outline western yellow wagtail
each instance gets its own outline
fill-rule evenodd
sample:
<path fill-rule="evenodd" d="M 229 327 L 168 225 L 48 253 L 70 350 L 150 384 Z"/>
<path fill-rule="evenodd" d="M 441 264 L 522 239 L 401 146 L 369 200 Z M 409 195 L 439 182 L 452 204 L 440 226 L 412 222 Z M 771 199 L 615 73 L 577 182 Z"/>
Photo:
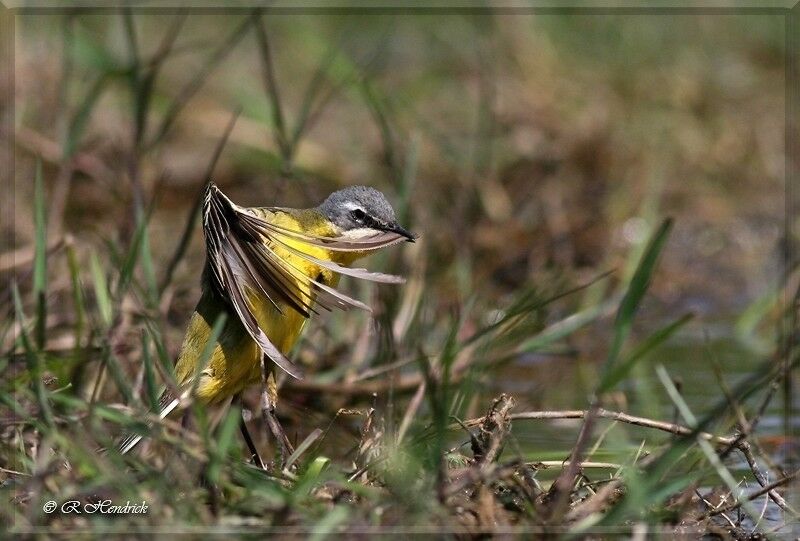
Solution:
<path fill-rule="evenodd" d="M 394 210 L 380 191 L 364 186 L 349 187 L 333 193 L 319 207 L 306 209 L 267 207 L 244 208 L 236 205 L 213 184 L 209 182 L 203 204 L 203 228 L 206 240 L 207 258 L 202 280 L 202 295 L 192 316 L 175 367 L 180 396 L 165 391 L 160 400 L 160 417 L 165 418 L 194 392 L 194 399 L 211 407 L 225 403 L 249 385 L 263 381 L 268 388 L 262 400 L 276 401 L 276 385 L 269 360 L 295 378 L 302 378 L 302 371 L 286 357 L 298 338 L 307 319 L 320 308 L 327 310 L 357 308 L 370 310 L 365 304 L 336 290 L 340 274 L 378 282 L 399 283 L 403 278 L 349 267 L 353 262 L 377 250 L 405 241 L 413 242 L 416 237 L 397 223 Z M 227 316 L 205 366 L 198 366 L 214 333 L 211 329 L 222 314 Z M 131 435 L 119 445 L 120 452 L 127 453 L 138 444 L 143 436 Z M 282 447 L 288 443 L 283 435 Z"/>

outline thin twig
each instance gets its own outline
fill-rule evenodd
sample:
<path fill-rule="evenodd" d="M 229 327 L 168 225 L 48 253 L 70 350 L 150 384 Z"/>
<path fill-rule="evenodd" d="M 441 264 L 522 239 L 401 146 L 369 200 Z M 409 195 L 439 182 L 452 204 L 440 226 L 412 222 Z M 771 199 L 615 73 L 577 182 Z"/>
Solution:
<path fill-rule="evenodd" d="M 770 486 L 767 479 L 761 471 L 756 461 L 750 445 L 747 440 L 742 440 L 737 446 L 738 450 L 742 453 L 748 463 L 753 474 L 759 484 L 766 488 Z M 795 516 L 799 515 L 794 509 L 790 507 L 783 497 L 776 491 L 772 489 L 767 489 L 767 493 L 774 503 L 787 512 Z"/>
<path fill-rule="evenodd" d="M 375 377 L 410 364 L 416 361 L 413 357 L 411 358 L 402 359 L 393 363 L 382 365 L 367 369 L 353 377 L 350 381 L 354 383 Z"/>
<path fill-rule="evenodd" d="M 741 405 L 734 395 L 730 387 L 725 380 L 722 368 L 718 359 L 708 345 L 708 337 L 706 331 L 704 338 L 705 343 L 708 353 L 708 357 L 716 379 L 731 408 L 733 409 L 742 432 L 746 435 L 751 433 L 751 427 L 746 417 L 743 409 Z"/>
<path fill-rule="evenodd" d="M 621 412 L 611 411 L 600 408 L 595 412 L 596 418 L 604 418 L 663 431 L 678 435 L 690 435 L 696 432 L 686 426 L 629 415 Z M 718 436 L 705 432 L 698 432 L 697 436 L 717 444 L 728 445 L 735 445 L 745 458 L 754 476 L 762 487 L 768 486 L 767 480 L 761 471 L 756 461 L 750 445 L 746 440 L 737 441 L 738 437 L 724 436 Z M 587 410 L 566 410 L 564 411 L 535 411 L 510 414 L 510 420 L 583 419 L 587 414 Z M 783 510 L 796 515 L 796 511 L 792 509 L 781 495 L 774 490 L 768 490 L 767 492 L 772 500 Z M 484 418 L 479 418 L 466 421 L 466 426 L 477 426 Z"/>
<path fill-rule="evenodd" d="M 659 430 L 679 435 L 690 435 L 696 433 L 690 428 L 677 424 L 631 415 L 625 413 L 598 408 L 595 414 L 598 418 L 610 419 L 625 423 Z M 545 410 L 514 413 L 509 417 L 513 420 L 539 420 L 562 419 L 583 419 L 588 414 L 587 410 Z M 718 436 L 705 432 L 701 432 L 697 435 L 712 442 L 726 445 L 734 441 L 735 437 L 725 436 Z M 483 418 L 477 418 L 466 421 L 467 426 L 477 426 Z"/>
<path fill-rule="evenodd" d="M 680 408 L 683 417 L 690 425 L 698 422 L 687 405 L 678 394 L 666 370 L 660 365 L 655 368 L 659 378 L 676 406 Z M 732 493 L 737 493 L 737 485 L 729 470 L 724 466 L 718 455 L 706 441 L 698 440 L 699 446 L 711 464 L 717 471 L 720 477 L 728 486 Z M 761 486 L 767 486 L 767 479 L 760 470 L 756 462 L 749 443 L 746 439 L 742 439 L 737 445 L 747 461 L 754 476 Z M 771 499 L 786 512 L 796 515 L 796 513 L 775 490 L 768 492 Z M 748 506 L 744 506 L 748 515 L 756 521 L 756 515 L 755 510 Z"/>
<path fill-rule="evenodd" d="M 728 512 L 737 508 L 744 504 L 772 491 L 777 488 L 787 483 L 800 475 L 800 470 L 797 470 L 792 473 L 778 480 L 771 483 L 735 502 L 734 502 L 723 508 L 709 511 L 700 519 L 719 514 Z"/>
<path fill-rule="evenodd" d="M 136 149 L 140 147 L 147 129 L 147 111 L 153 94 L 152 90 L 159 73 L 165 62 L 172 52 L 176 41 L 187 16 L 186 12 L 178 13 L 165 32 L 157 50 L 151 59 L 143 65 L 144 77 L 139 79 L 136 85 L 136 104 L 135 111 L 136 117 L 134 138 Z"/>
<path fill-rule="evenodd" d="M 724 511 L 719 509 L 724 501 L 716 507 L 695 488 L 695 493 L 698 497 L 710 510 L 710 512 L 708 512 L 703 516 L 710 516 L 710 513 L 712 511 L 716 514 L 721 514 L 724 520 L 729 524 L 732 529 L 736 530 L 737 528 L 735 524 L 730 517 L 727 516 Z M 698 522 L 700 522 L 701 518 Z"/>
<path fill-rule="evenodd" d="M 272 59 L 272 53 L 262 17 L 260 13 L 253 18 L 253 23 L 256 33 L 256 37 L 260 48 L 263 71 L 264 86 L 271 103 L 275 139 L 286 165 L 290 164 L 293 150 L 290 144 L 286 128 L 280 95 Z"/>
<path fill-rule="evenodd" d="M 4 467 L 0 467 L 0 471 L 13 475 L 24 476 L 29 476 L 30 478 L 31 474 L 17 471 L 5 468 Z"/>
<path fill-rule="evenodd" d="M 570 495 L 576 483 L 580 464 L 583 460 L 583 455 L 593 430 L 599 408 L 596 400 L 583 417 L 584 421 L 570 455 L 568 464 L 559 475 L 551 488 L 552 504 L 550 508 L 550 517 L 561 517 L 566 510 L 569 504 Z"/>
<path fill-rule="evenodd" d="M 315 120 L 318 115 L 328 102 L 335 94 L 338 87 L 334 86 L 328 94 L 324 96 L 320 102 L 319 107 L 315 110 L 314 105 L 323 87 L 327 75 L 328 69 L 339 54 L 339 48 L 336 46 L 331 46 L 329 50 L 323 58 L 311 78 L 304 94 L 302 103 L 299 110 L 299 114 L 291 138 L 288 143 L 289 148 L 293 151 L 297 146 L 303 134 L 311 125 L 309 121 Z"/>
<path fill-rule="evenodd" d="M 61 167 L 64 151 L 64 146 L 34 130 L 21 125 L 14 133 L 14 140 L 15 144 L 40 158 L 45 162 Z M 97 156 L 90 153 L 76 150 L 71 155 L 68 160 L 70 168 L 96 180 L 108 183 L 115 178 L 115 173 Z M 58 215 L 60 211 L 51 207 L 48 213 L 52 224 L 59 221 Z M 0 129 L 0 135 L 8 137 L 6 130 Z M 57 236 L 57 231 L 49 231 L 50 236 Z"/>
<path fill-rule="evenodd" d="M 604 462 L 586 461 L 577 463 L 578 469 L 585 469 L 594 468 L 599 469 L 619 469 L 623 467 L 621 464 Z M 528 462 L 527 465 L 535 469 L 539 469 L 560 468 L 564 466 L 566 462 L 565 461 L 551 460 Z"/>

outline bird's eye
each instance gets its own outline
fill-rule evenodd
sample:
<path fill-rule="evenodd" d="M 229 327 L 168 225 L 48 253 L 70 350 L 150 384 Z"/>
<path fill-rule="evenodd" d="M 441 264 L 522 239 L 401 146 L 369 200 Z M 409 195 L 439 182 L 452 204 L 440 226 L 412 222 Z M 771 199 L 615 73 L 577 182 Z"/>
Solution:
<path fill-rule="evenodd" d="M 362 209 L 358 208 L 351 211 L 351 217 L 356 220 L 360 221 L 364 219 L 366 215 L 364 211 Z"/>

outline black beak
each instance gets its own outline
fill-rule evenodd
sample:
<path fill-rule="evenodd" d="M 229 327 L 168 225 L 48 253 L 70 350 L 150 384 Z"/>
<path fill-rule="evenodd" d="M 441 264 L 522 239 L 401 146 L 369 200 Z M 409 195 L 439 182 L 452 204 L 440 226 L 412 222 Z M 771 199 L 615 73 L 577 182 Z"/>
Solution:
<path fill-rule="evenodd" d="M 396 223 L 391 223 L 382 227 L 382 230 L 396 233 L 406 238 L 408 242 L 414 242 L 418 237 L 398 224 Z"/>

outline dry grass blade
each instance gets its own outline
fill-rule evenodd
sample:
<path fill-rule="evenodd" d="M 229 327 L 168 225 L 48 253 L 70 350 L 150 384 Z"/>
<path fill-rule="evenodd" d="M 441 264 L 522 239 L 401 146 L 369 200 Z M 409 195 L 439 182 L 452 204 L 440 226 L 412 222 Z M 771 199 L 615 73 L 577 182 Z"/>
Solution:
<path fill-rule="evenodd" d="M 396 436 L 397 445 L 401 443 L 417 412 L 425 397 L 426 382 L 422 381 L 419 385 L 407 408 L 397 432 L 397 438 Z"/>
<path fill-rule="evenodd" d="M 288 473 L 294 464 L 311 446 L 318 439 L 323 435 L 323 431 L 321 429 L 317 428 L 309 434 L 287 459 L 283 469 L 285 473 Z"/>

